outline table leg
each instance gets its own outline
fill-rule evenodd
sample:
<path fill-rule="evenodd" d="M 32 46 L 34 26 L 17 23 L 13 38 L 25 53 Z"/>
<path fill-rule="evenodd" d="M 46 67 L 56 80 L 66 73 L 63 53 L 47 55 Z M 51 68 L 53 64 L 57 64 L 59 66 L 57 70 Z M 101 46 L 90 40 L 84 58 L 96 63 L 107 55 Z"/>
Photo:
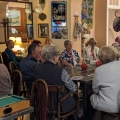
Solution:
<path fill-rule="evenodd" d="M 89 84 L 88 83 L 84 83 L 83 88 L 83 117 L 85 120 L 87 107 L 88 95 L 88 88 Z"/>

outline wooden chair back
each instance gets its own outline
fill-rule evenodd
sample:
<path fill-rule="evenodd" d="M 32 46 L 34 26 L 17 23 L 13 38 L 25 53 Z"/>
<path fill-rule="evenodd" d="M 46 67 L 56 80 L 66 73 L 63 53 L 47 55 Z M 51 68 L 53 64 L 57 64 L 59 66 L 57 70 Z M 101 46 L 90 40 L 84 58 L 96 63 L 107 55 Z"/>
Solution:
<path fill-rule="evenodd" d="M 32 113 L 30 117 L 31 120 L 34 120 L 36 116 L 36 120 L 46 120 L 47 111 L 48 97 L 48 88 L 47 84 L 44 80 L 40 79 L 36 80 L 38 81 L 35 81 L 32 87 L 31 96 L 30 105 L 34 107 L 34 114 Z"/>
<path fill-rule="evenodd" d="M 9 62 L 10 62 L 8 54 L 6 52 L 2 52 L 2 54 L 3 64 L 5 64 L 5 65 L 8 69 L 10 72 L 9 67 Z"/>
<path fill-rule="evenodd" d="M 18 69 L 16 65 L 12 60 L 9 64 L 10 75 L 11 74 L 13 74 L 11 73 L 15 70 L 19 70 Z"/>
<path fill-rule="evenodd" d="M 51 116 L 53 120 L 54 119 L 55 119 L 56 114 L 57 116 L 57 120 L 60 120 L 61 118 L 65 118 L 64 119 L 73 114 L 75 115 L 75 119 L 77 119 L 78 104 L 79 104 L 78 100 L 79 100 L 77 95 L 77 98 L 76 105 L 75 109 L 71 110 L 69 113 L 63 114 L 61 112 L 61 102 L 66 99 L 66 98 L 72 94 L 74 93 L 69 93 L 67 94 L 63 97 L 61 97 L 61 93 L 63 93 L 65 88 L 63 87 L 65 86 L 52 85 L 48 85 L 49 98 L 48 102 L 49 101 L 48 105 L 49 111 L 50 118 Z M 57 94 L 57 111 L 55 110 L 54 105 L 55 105 L 54 100 L 54 94 Z"/>
<path fill-rule="evenodd" d="M 20 95 L 21 88 L 22 80 L 22 75 L 20 71 L 18 70 L 16 70 L 12 72 L 11 79 L 13 83 L 13 94 L 21 96 Z"/>
<path fill-rule="evenodd" d="M 23 87 L 24 97 L 30 98 L 31 94 L 32 87 L 34 83 L 34 79 L 33 81 L 28 79 L 23 78 L 23 82 L 22 80 L 23 84 Z"/>

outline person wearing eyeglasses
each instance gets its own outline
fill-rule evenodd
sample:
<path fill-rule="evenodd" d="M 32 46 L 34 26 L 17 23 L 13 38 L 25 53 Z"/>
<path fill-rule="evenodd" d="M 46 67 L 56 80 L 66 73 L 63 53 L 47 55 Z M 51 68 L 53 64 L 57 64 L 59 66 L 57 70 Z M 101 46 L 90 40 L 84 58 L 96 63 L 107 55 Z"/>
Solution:
<path fill-rule="evenodd" d="M 84 48 L 83 53 L 83 55 L 84 61 L 88 62 L 89 61 L 93 61 L 98 59 L 98 56 L 99 48 L 96 46 L 97 42 L 94 38 L 90 38 L 88 42 L 88 46 Z"/>

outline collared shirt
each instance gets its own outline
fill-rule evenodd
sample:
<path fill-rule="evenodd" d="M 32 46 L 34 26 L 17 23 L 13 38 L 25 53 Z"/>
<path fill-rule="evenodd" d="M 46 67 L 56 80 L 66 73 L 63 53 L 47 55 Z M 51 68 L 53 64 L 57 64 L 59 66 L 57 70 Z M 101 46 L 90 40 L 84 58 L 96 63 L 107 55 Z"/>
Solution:
<path fill-rule="evenodd" d="M 67 89 L 68 89 L 73 92 L 74 92 L 78 89 L 77 88 L 75 84 L 71 79 L 69 75 L 65 69 L 62 70 L 61 79 L 64 83 Z"/>
<path fill-rule="evenodd" d="M 28 79 L 29 79 L 33 80 L 34 78 L 34 69 L 35 65 L 39 62 L 34 58 L 32 58 L 32 57 L 28 55 L 26 58 L 22 59 L 20 63 L 19 70 L 21 71 L 23 78 Z"/>
<path fill-rule="evenodd" d="M 93 51 L 91 53 L 91 46 L 89 45 L 83 49 L 83 56 L 84 60 L 93 60 L 98 59 L 98 56 L 99 48 L 95 46 L 94 47 Z"/>
<path fill-rule="evenodd" d="M 63 60 L 65 60 L 70 64 L 74 65 L 73 60 L 73 59 L 78 63 L 80 58 L 77 51 L 72 49 L 72 51 L 74 55 L 72 57 L 74 58 L 72 59 L 70 54 L 66 51 L 66 48 L 61 54 L 62 61 Z"/>

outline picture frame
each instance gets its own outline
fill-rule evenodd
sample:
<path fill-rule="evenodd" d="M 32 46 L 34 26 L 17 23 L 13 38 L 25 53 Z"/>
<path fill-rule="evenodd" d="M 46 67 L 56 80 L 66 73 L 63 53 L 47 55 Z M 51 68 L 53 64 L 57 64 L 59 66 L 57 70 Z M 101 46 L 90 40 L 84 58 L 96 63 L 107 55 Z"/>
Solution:
<path fill-rule="evenodd" d="M 52 27 L 52 39 L 68 39 L 68 28 L 66 27 Z"/>
<path fill-rule="evenodd" d="M 42 24 L 38 24 L 38 37 L 41 38 L 47 38 L 45 37 L 49 36 L 49 25 L 46 23 Z"/>
<path fill-rule="evenodd" d="M 27 36 L 28 38 L 32 38 L 33 36 L 33 25 L 31 24 L 27 24 L 27 28 L 26 26 L 27 30 Z"/>
<path fill-rule="evenodd" d="M 10 12 L 9 13 L 8 17 L 10 22 L 9 25 L 12 26 L 21 26 L 21 11 L 17 9 L 12 9 L 8 11 Z"/>
<path fill-rule="evenodd" d="M 60 26 L 58 27 L 62 26 L 60 27 L 67 26 L 67 2 L 65 1 L 52 1 L 51 4 L 51 15 L 52 27 L 56 27 L 55 26 L 57 27 Z"/>

